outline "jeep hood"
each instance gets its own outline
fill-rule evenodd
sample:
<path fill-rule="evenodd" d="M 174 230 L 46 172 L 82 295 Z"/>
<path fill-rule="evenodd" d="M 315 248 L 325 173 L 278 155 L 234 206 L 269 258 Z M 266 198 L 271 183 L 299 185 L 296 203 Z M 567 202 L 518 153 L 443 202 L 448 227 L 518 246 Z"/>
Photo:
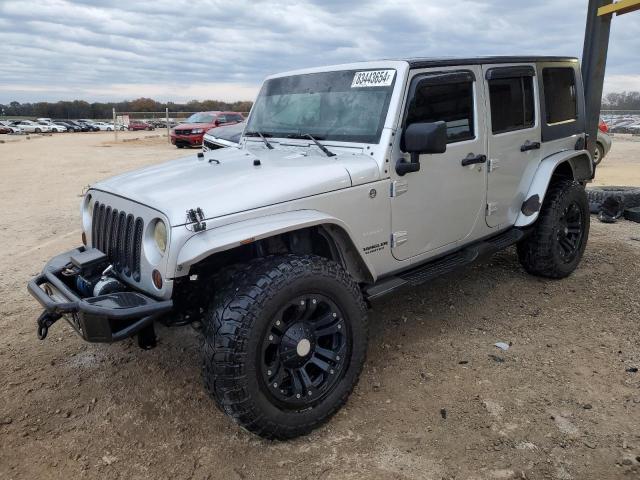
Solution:
<path fill-rule="evenodd" d="M 378 166 L 374 159 L 361 153 L 340 153 L 333 157 L 314 153 L 315 147 L 292 149 L 279 146 L 272 150 L 262 149 L 255 150 L 228 148 L 207 152 L 201 160 L 195 155 L 124 174 L 96 183 L 92 189 L 114 194 L 154 208 L 167 216 L 173 227 L 186 223 L 186 211 L 200 207 L 209 219 L 320 194 L 378 180 L 380 175 Z"/>

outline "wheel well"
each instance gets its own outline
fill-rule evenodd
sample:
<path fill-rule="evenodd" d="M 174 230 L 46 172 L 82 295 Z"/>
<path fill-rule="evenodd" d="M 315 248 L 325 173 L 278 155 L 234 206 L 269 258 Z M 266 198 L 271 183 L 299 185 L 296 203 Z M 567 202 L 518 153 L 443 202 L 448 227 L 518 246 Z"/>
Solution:
<path fill-rule="evenodd" d="M 564 161 L 557 166 L 553 173 L 552 178 L 552 182 L 558 180 L 570 179 L 574 179 L 574 173 L 572 167 L 568 161 Z"/>
<path fill-rule="evenodd" d="M 372 276 L 347 233 L 340 227 L 328 224 L 324 224 L 282 233 L 230 249 L 212 254 L 191 267 L 189 275 L 211 275 L 219 272 L 226 267 L 236 264 L 245 263 L 250 260 L 271 255 L 279 255 L 291 253 L 300 254 L 313 254 L 332 260 L 343 266 L 353 277 L 359 283 L 373 282 Z"/>

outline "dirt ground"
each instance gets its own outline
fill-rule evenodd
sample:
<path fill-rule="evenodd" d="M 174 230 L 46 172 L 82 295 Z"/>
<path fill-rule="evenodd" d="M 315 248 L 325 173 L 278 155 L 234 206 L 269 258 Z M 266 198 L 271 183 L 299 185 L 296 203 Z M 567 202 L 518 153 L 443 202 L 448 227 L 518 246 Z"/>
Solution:
<path fill-rule="evenodd" d="M 79 203 L 83 187 L 100 178 L 183 154 L 152 133 L 125 132 L 120 137 L 142 139 L 114 145 L 109 134 L 66 134 L 0 144 L 0 242 L 3 246 L 0 263 L 0 479 L 86 478 L 151 479 L 477 479 L 623 479 L 640 477 L 640 374 L 631 367 L 640 367 L 640 225 L 625 221 L 607 226 L 592 218 L 592 233 L 583 263 L 575 274 L 563 281 L 547 281 L 524 274 L 510 249 L 475 267 L 378 302 L 370 314 L 371 334 L 369 354 L 362 378 L 348 404 L 324 427 L 306 437 L 288 442 L 267 442 L 240 430 L 218 411 L 201 386 L 198 336 L 191 328 L 159 329 L 159 346 L 142 352 L 132 340 L 110 345 L 85 344 L 64 321 L 55 325 L 43 343 L 36 339 L 35 320 L 40 310 L 24 286 L 51 255 L 80 244 Z M 597 183 L 640 185 L 640 142 L 617 136 L 612 151 L 598 171 Z M 505 353 L 493 346 L 498 340 L 512 345 Z"/>

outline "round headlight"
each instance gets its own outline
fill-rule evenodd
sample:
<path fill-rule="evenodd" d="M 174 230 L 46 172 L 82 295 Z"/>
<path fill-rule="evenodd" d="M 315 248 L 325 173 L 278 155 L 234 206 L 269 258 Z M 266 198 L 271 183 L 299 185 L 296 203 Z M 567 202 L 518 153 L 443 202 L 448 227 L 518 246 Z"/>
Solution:
<path fill-rule="evenodd" d="M 157 220 L 154 227 L 154 240 L 157 247 L 159 251 L 163 254 L 165 253 L 167 241 L 167 231 L 165 223 L 161 220 Z"/>

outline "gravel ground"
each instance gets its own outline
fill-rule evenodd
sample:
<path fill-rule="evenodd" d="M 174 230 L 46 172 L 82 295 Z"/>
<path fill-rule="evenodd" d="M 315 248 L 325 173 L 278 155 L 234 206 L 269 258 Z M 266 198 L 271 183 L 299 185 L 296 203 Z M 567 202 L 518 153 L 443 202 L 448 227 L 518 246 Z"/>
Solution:
<path fill-rule="evenodd" d="M 367 363 L 360 382 L 348 404 L 327 425 L 308 436 L 289 442 L 267 442 L 240 430 L 218 411 L 200 386 L 199 338 L 191 328 L 159 329 L 159 347 L 142 352 L 132 340 L 112 345 L 84 344 L 63 321 L 55 325 L 44 343 L 35 338 L 35 319 L 40 309 L 26 292 L 25 283 L 53 255 L 80 242 L 78 203 L 83 186 L 103 177 L 183 154 L 153 135 L 125 131 L 121 137 L 140 139 L 115 145 L 108 134 L 68 134 L 0 144 L 0 188 L 4 197 L 0 220 L 1 263 L 0 276 L 0 478 L 245 479 L 319 478 L 324 479 L 617 479 L 640 478 L 640 372 L 640 341 L 637 333 L 640 310 L 640 225 L 625 221 L 605 226 L 592 217 L 592 234 L 582 265 L 570 278 L 560 281 L 543 280 L 523 273 L 511 248 L 469 269 L 376 303 L 370 317 L 372 333 Z M 599 170 L 597 183 L 640 184 L 640 143 L 616 137 L 613 149 Z M 498 340 L 512 345 L 506 352 L 493 346 Z"/>

